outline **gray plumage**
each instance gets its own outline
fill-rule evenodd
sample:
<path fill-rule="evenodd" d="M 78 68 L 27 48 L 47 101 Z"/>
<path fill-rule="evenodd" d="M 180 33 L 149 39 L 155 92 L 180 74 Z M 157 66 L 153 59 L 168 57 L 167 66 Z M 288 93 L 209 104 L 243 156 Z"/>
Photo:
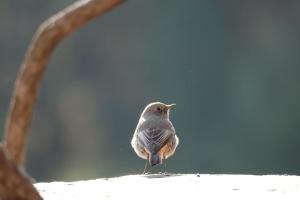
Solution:
<path fill-rule="evenodd" d="M 175 133 L 175 129 L 173 125 L 169 119 L 169 114 L 170 108 L 174 106 L 175 104 L 168 105 L 163 103 L 158 102 L 154 102 L 146 106 L 143 112 L 140 117 L 139 121 L 132 139 L 131 144 L 138 156 L 144 159 L 147 159 L 152 166 L 157 164 L 161 164 L 169 157 L 174 154 L 176 148 L 178 144 L 179 140 Z"/>

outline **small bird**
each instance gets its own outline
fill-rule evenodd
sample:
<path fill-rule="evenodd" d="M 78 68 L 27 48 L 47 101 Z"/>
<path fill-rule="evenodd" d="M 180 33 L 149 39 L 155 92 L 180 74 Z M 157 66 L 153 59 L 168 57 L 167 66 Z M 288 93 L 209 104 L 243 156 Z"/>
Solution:
<path fill-rule="evenodd" d="M 141 115 L 132 139 L 131 144 L 134 150 L 138 156 L 146 160 L 145 168 L 143 173 L 147 173 L 147 165 L 148 161 L 151 166 L 165 163 L 165 160 L 174 154 L 176 148 L 179 142 L 179 140 L 175 133 L 175 129 L 173 125 L 169 119 L 169 113 L 171 108 L 177 104 L 166 104 L 159 102 L 154 102 L 146 106 Z M 165 165 L 165 173 L 166 171 L 166 163 Z"/>

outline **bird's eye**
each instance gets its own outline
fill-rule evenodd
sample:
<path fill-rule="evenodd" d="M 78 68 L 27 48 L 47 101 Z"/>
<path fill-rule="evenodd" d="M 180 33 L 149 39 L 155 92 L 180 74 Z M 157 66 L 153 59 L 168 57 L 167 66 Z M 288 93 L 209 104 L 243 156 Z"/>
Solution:
<path fill-rule="evenodd" d="M 156 108 L 157 111 L 161 111 L 161 108 L 159 107 Z"/>

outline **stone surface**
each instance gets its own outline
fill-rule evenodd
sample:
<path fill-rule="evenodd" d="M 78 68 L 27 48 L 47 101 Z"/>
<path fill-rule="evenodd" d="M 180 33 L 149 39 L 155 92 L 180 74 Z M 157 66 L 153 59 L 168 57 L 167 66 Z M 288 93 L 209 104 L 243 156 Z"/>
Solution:
<path fill-rule="evenodd" d="M 208 199 L 228 199 L 232 200 L 237 199 L 282 199 L 287 200 L 291 199 L 296 200 L 300 200 L 300 176 L 276 175 L 265 175 L 261 176 L 251 175 L 220 175 L 198 174 L 174 174 L 170 175 L 154 174 L 148 175 L 130 175 L 112 178 L 104 178 L 92 180 L 72 182 L 62 182 L 40 183 L 35 184 L 35 186 L 45 200 L 86 199 L 94 200 L 109 199 L 136 199 L 140 200 L 169 199 L 199 199 L 203 200 Z"/>

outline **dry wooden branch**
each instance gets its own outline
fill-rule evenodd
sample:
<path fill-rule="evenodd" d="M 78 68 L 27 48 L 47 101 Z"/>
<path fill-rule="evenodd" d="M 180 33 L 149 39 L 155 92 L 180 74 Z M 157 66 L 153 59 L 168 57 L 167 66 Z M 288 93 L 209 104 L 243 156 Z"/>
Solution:
<path fill-rule="evenodd" d="M 0 199 L 5 199 L 3 200 L 10 199 L 34 200 L 38 200 L 42 199 L 41 197 L 35 188 L 32 184 L 29 177 L 26 175 L 22 169 L 22 167 L 18 167 L 15 163 L 15 162 L 11 160 L 5 150 L 1 145 L 0 148 Z"/>
<path fill-rule="evenodd" d="M 37 98 L 37 94 L 42 76 L 52 52 L 60 41 L 81 26 L 90 20 L 110 10 L 124 1 L 122 0 L 81 0 L 68 7 L 55 15 L 43 23 L 38 29 L 28 49 L 16 80 L 13 94 L 6 122 L 4 144 L 6 148 L 11 155 L 12 159 L 19 165 L 24 163 L 26 148 L 27 134 L 32 116 L 33 108 Z"/>

